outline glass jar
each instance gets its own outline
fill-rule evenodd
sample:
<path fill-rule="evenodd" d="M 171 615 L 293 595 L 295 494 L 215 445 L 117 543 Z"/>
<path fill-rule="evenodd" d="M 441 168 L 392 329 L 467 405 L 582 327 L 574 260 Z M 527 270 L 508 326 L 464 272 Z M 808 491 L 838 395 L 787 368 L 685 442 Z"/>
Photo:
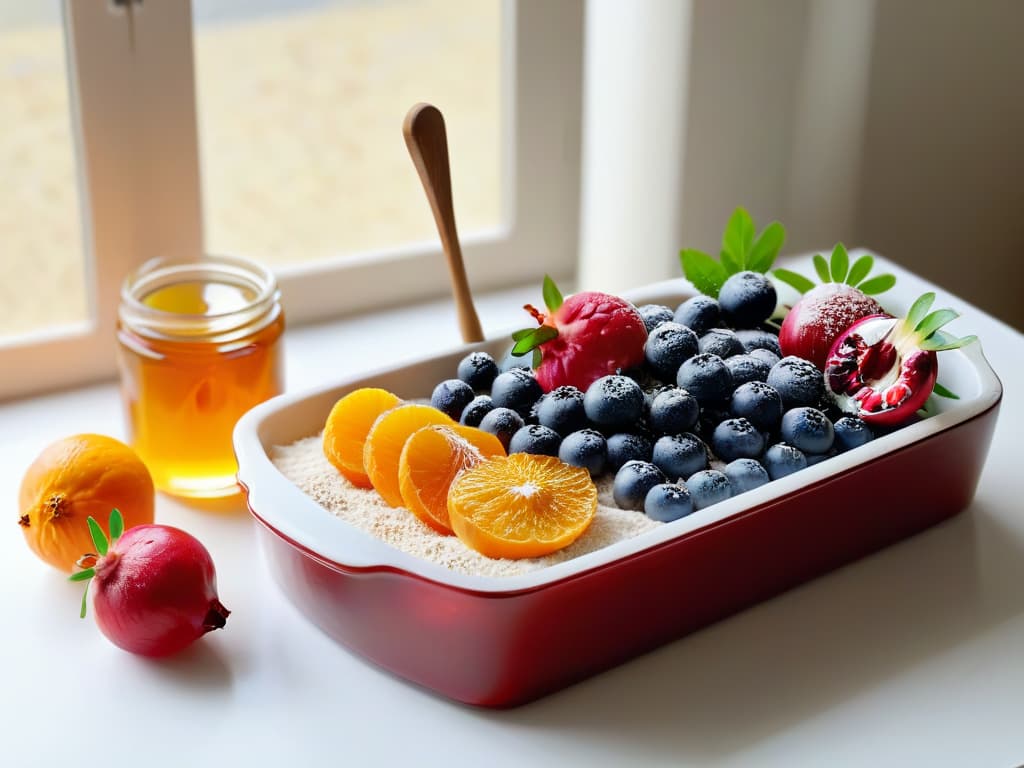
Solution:
<path fill-rule="evenodd" d="M 275 276 L 265 267 L 238 257 L 207 257 L 196 262 L 153 259 L 127 278 L 122 288 L 118 322 L 119 358 L 122 392 L 130 441 L 150 470 L 157 488 L 175 496 L 209 498 L 231 495 L 238 491 L 232 434 L 236 421 L 250 408 L 282 391 L 283 361 L 280 340 L 285 323 Z"/>

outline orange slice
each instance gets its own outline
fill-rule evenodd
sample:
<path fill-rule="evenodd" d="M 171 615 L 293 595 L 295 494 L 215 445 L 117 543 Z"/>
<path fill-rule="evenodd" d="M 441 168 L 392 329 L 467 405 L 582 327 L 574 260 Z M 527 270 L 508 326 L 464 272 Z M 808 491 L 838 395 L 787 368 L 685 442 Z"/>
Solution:
<path fill-rule="evenodd" d="M 597 490 L 587 470 L 565 464 L 553 457 L 525 454 L 514 454 L 505 458 L 490 459 L 462 472 L 451 485 L 448 496 L 448 513 L 453 532 L 469 547 L 491 558 L 521 558 L 542 556 L 568 546 L 583 533 L 594 518 L 597 508 Z"/>
<path fill-rule="evenodd" d="M 363 449 L 363 467 L 373 487 L 391 507 L 400 507 L 403 503 L 399 480 L 399 460 L 406 441 L 415 431 L 427 426 L 436 425 L 454 426 L 454 422 L 445 414 L 429 405 L 406 403 L 386 411 L 377 418 L 370 429 Z"/>
<path fill-rule="evenodd" d="M 399 484 L 404 505 L 423 522 L 438 532 L 447 535 L 452 534 L 447 508 L 447 498 L 450 485 L 460 473 L 488 458 L 505 455 L 504 448 L 496 436 L 477 429 L 459 425 L 447 426 L 435 426 L 420 428 L 408 438 L 401 453 L 399 464 Z"/>
<path fill-rule="evenodd" d="M 323 448 L 325 456 L 340 473 L 356 486 L 363 488 L 373 487 L 363 465 L 364 445 L 372 425 L 382 413 L 398 405 L 402 402 L 395 394 L 379 388 L 360 388 L 337 400 L 327 419 L 323 434 Z"/>

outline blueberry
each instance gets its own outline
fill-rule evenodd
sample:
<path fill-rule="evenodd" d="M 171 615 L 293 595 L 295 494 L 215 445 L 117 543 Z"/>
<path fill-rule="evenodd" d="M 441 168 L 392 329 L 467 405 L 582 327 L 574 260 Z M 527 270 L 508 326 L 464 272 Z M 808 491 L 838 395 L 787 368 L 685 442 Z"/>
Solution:
<path fill-rule="evenodd" d="M 652 444 L 650 439 L 643 435 L 632 433 L 617 433 L 607 437 L 608 466 L 611 471 L 616 471 L 628 462 L 633 460 L 649 462 L 652 455 Z"/>
<path fill-rule="evenodd" d="M 767 471 L 762 464 L 751 458 L 739 458 L 729 463 L 724 470 L 724 474 L 728 477 L 733 494 L 736 495 L 756 488 L 769 482 L 770 478 Z"/>
<path fill-rule="evenodd" d="M 608 375 L 595 380 L 587 390 L 584 396 L 584 410 L 589 421 L 598 428 L 610 431 L 617 431 L 627 429 L 639 423 L 643 417 L 645 400 L 642 388 L 633 380 L 623 375 Z"/>
<path fill-rule="evenodd" d="M 613 498 L 617 507 L 626 510 L 642 511 L 644 507 L 644 500 L 649 490 L 656 485 L 666 481 L 664 474 L 654 465 L 646 461 L 632 460 L 622 465 L 616 473 L 613 484 Z"/>
<path fill-rule="evenodd" d="M 766 382 L 778 391 L 782 398 L 784 407 L 788 409 L 800 406 L 816 406 L 824 395 L 824 377 L 814 364 L 807 360 L 794 356 L 786 356 L 770 369 Z"/>
<path fill-rule="evenodd" d="M 489 389 L 499 372 L 497 363 L 491 355 L 482 351 L 477 351 L 469 354 L 460 361 L 457 368 L 457 377 L 477 391 L 484 391 Z"/>
<path fill-rule="evenodd" d="M 757 349 L 750 350 L 747 354 L 752 357 L 762 360 L 770 366 L 773 366 L 779 362 L 782 356 L 768 349 L 755 348 Z"/>
<path fill-rule="evenodd" d="M 733 393 L 730 404 L 731 413 L 735 416 L 745 418 L 759 430 L 768 431 L 774 431 L 779 425 L 783 412 L 783 406 L 781 397 L 777 391 L 765 382 L 755 381 L 740 385 Z"/>
<path fill-rule="evenodd" d="M 686 390 L 675 387 L 668 387 L 655 396 L 651 403 L 648 418 L 648 422 L 651 429 L 655 434 L 677 434 L 689 431 L 696 425 L 700 410 L 698 401 Z"/>
<path fill-rule="evenodd" d="M 701 408 L 700 415 L 698 422 L 698 433 L 709 442 L 714 431 L 718 425 L 733 416 L 728 408 L 728 403 L 721 404 L 716 403 L 706 405 Z"/>
<path fill-rule="evenodd" d="M 686 516 L 694 512 L 694 504 L 689 491 L 685 485 L 673 483 L 663 483 L 654 486 L 649 490 L 644 500 L 643 508 L 646 515 L 651 519 L 662 522 L 669 522 Z"/>
<path fill-rule="evenodd" d="M 587 428 L 571 433 L 564 437 L 558 452 L 558 457 L 562 462 L 587 469 L 592 476 L 598 476 L 605 471 L 607 464 L 607 445 L 604 436 L 596 430 Z"/>
<path fill-rule="evenodd" d="M 542 394 L 542 389 L 531 371 L 521 368 L 514 368 L 499 374 L 494 380 L 491 390 L 491 396 L 495 406 L 514 409 L 523 419 L 529 416 L 532 407 Z"/>
<path fill-rule="evenodd" d="M 777 335 L 768 331 L 757 329 L 741 329 L 736 331 L 736 336 L 740 341 L 746 352 L 750 353 L 757 349 L 767 350 L 773 353 L 777 358 L 781 358 L 781 351 Z"/>
<path fill-rule="evenodd" d="M 764 465 L 771 479 L 775 480 L 807 467 L 807 460 L 804 454 L 798 449 L 784 443 L 778 443 L 768 448 L 764 456 Z"/>
<path fill-rule="evenodd" d="M 474 398 L 475 394 L 473 388 L 465 382 L 459 379 L 451 379 L 440 382 L 434 389 L 431 398 L 431 405 L 453 419 L 459 419 L 464 409 Z"/>
<path fill-rule="evenodd" d="M 689 492 L 695 508 L 699 510 L 719 502 L 726 500 L 731 497 L 732 491 L 728 477 L 722 472 L 715 470 L 703 470 L 696 473 L 687 479 L 685 485 Z"/>
<path fill-rule="evenodd" d="M 874 436 L 870 428 L 864 421 L 859 418 L 845 415 L 834 422 L 835 447 L 841 452 L 863 445 L 872 440 Z"/>
<path fill-rule="evenodd" d="M 698 353 L 698 337 L 690 328 L 674 322 L 666 322 L 650 333 L 644 347 L 644 353 L 647 364 L 657 377 L 665 381 L 673 381 L 680 365 L 686 360 Z"/>
<path fill-rule="evenodd" d="M 489 395 L 479 395 L 472 400 L 463 410 L 460 419 L 460 423 L 473 427 L 479 427 L 481 421 L 485 415 L 495 408 L 492 400 Z"/>
<path fill-rule="evenodd" d="M 731 418 L 720 423 L 714 430 L 712 437 L 712 451 L 722 460 L 728 462 L 741 458 L 754 458 L 761 455 L 765 448 L 765 437 L 745 418 Z"/>
<path fill-rule="evenodd" d="M 506 407 L 495 407 L 484 415 L 479 425 L 480 429 L 495 435 L 507 451 L 512 437 L 525 423 L 520 415 L 515 411 Z"/>
<path fill-rule="evenodd" d="M 773 284 L 764 274 L 751 271 L 742 271 L 730 276 L 721 287 L 718 298 L 721 313 L 728 324 L 735 328 L 754 328 L 772 315 L 777 305 L 777 294 Z"/>
<path fill-rule="evenodd" d="M 701 353 L 717 355 L 723 359 L 734 355 L 745 353 L 744 348 L 732 330 L 721 328 L 712 328 L 699 337 L 698 347 Z"/>
<path fill-rule="evenodd" d="M 562 436 L 586 427 L 587 421 L 584 406 L 584 394 L 574 386 L 564 385 L 554 389 L 542 397 L 537 405 L 536 412 L 538 423 L 556 431 Z"/>
<path fill-rule="evenodd" d="M 746 383 L 754 381 L 765 381 L 772 366 L 765 361 L 749 354 L 737 354 L 724 360 L 732 375 L 734 387 L 738 387 Z"/>
<path fill-rule="evenodd" d="M 519 368 L 527 370 L 532 370 L 532 363 L 533 359 L 532 354 L 528 353 L 524 355 L 519 356 L 511 354 L 514 346 L 508 348 L 498 363 L 498 368 L 500 373 Z"/>
<path fill-rule="evenodd" d="M 720 356 L 712 354 L 698 354 L 683 363 L 678 370 L 676 384 L 690 393 L 703 405 L 708 402 L 723 401 L 729 397 L 733 389 L 732 375 Z"/>
<path fill-rule="evenodd" d="M 713 328 L 721 325 L 721 317 L 719 305 L 715 299 L 702 295 L 689 298 L 677 307 L 674 317 L 675 322 L 688 327 L 695 332 L 698 336 Z"/>
<path fill-rule="evenodd" d="M 784 412 L 781 422 L 780 433 L 782 440 L 797 448 L 806 454 L 822 454 L 828 451 L 832 446 L 834 438 L 833 426 L 824 413 L 813 407 L 797 407 Z"/>
<path fill-rule="evenodd" d="M 653 304 L 647 304 L 639 307 L 637 309 L 643 320 L 647 331 L 650 333 L 662 324 L 674 320 L 674 312 L 668 306 Z"/>
<path fill-rule="evenodd" d="M 698 437 L 690 433 L 677 434 L 662 436 L 655 442 L 652 452 L 652 462 L 660 468 L 670 480 L 685 479 L 708 466 L 707 447 Z"/>
<path fill-rule="evenodd" d="M 547 427 L 537 424 L 523 426 L 514 433 L 507 448 L 508 454 L 519 453 L 524 453 L 557 457 L 559 448 L 562 438 L 558 433 Z"/>
<path fill-rule="evenodd" d="M 804 455 L 807 460 L 807 465 L 808 467 L 816 465 L 816 464 L 833 457 L 838 453 L 834 447 L 825 453 L 815 454 L 808 453 Z"/>

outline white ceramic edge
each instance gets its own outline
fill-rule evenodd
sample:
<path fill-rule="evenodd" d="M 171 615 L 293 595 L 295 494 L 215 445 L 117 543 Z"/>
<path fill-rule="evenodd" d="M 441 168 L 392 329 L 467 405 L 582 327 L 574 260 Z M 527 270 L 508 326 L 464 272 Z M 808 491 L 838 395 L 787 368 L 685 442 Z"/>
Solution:
<path fill-rule="evenodd" d="M 978 379 L 978 396 L 951 404 L 947 410 L 799 472 L 637 536 L 570 560 L 522 575 L 503 577 L 465 575 L 399 550 L 333 516 L 283 476 L 274 465 L 259 437 L 260 426 L 268 417 L 347 384 L 397 370 L 394 366 L 364 373 L 315 390 L 278 396 L 252 409 L 236 424 L 234 445 L 240 467 L 239 480 L 248 489 L 250 508 L 272 528 L 303 546 L 325 562 L 355 569 L 379 568 L 394 569 L 460 589 L 491 593 L 512 592 L 536 588 L 610 563 L 664 543 L 682 535 L 801 490 L 966 421 L 990 409 L 998 400 L 1003 389 L 982 351 L 981 344 L 974 344 L 942 355 L 961 355 Z M 969 305 L 890 262 L 876 256 L 877 267 L 895 273 L 899 279 L 889 304 L 908 303 L 925 290 L 935 290 L 942 305 L 952 304 L 961 309 Z M 695 292 L 690 284 L 680 278 L 646 286 L 625 295 L 638 304 L 647 303 L 660 294 Z M 467 347 L 463 345 L 397 367 L 405 368 L 420 362 L 464 351 Z M 855 257 L 864 251 L 853 250 L 850 255 Z"/>

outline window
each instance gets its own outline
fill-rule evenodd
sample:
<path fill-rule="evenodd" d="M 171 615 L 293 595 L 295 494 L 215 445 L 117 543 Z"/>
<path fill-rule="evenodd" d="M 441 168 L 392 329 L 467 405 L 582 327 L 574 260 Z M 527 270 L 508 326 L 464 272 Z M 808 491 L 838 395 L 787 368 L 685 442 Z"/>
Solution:
<path fill-rule="evenodd" d="M 470 278 L 475 288 L 493 287 L 543 273 L 568 274 L 574 269 L 578 221 L 582 1 L 551 3 L 540 0 L 351 0 L 345 3 L 225 0 L 105 2 L 63 0 L 69 79 L 67 166 L 76 145 L 82 225 L 69 224 L 69 273 L 80 272 L 79 309 L 69 291 L 58 299 L 78 324 L 50 327 L 46 336 L 0 338 L 0 398 L 114 375 L 114 321 L 121 279 L 138 264 L 154 256 L 228 251 L 266 261 L 276 268 L 292 323 L 445 293 L 448 285 L 429 211 L 400 135 L 403 112 L 417 100 L 433 100 L 445 111 L 445 98 L 462 104 L 447 114 L 455 202 Z M 358 141 L 363 168 L 354 168 L 350 143 Z M 19 293 L 46 292 L 42 278 Z M 385 141 L 389 118 L 393 127 L 393 148 Z M 362 187 L 384 181 L 371 195 Z M 377 89 L 358 78 L 377 78 Z M 428 22 L 451 26 L 424 30 Z"/>

